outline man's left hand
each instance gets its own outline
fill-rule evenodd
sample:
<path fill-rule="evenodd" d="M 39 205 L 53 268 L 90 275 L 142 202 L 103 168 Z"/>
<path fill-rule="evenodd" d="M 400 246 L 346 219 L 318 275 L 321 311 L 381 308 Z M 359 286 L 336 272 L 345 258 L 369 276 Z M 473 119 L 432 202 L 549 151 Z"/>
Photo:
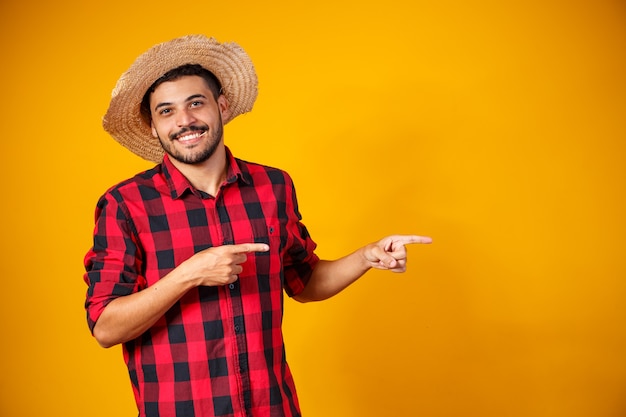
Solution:
<path fill-rule="evenodd" d="M 365 248 L 364 255 L 367 261 L 372 268 L 387 270 L 398 273 L 405 272 L 406 268 L 407 254 L 406 245 L 411 244 L 428 244 L 432 243 L 431 237 L 412 235 L 393 235 L 384 238 L 377 242 L 366 246 Z"/>

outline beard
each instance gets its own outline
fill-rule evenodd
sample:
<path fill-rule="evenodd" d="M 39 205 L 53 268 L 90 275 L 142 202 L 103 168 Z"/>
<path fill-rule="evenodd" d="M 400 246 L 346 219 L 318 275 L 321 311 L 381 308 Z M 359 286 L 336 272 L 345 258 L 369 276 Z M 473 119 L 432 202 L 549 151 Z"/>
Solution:
<path fill-rule="evenodd" d="M 179 132 L 169 135 L 168 140 L 163 140 L 159 135 L 158 138 L 164 151 L 173 159 L 182 163 L 191 165 L 200 164 L 208 160 L 214 154 L 222 139 L 223 133 L 223 125 L 221 115 L 219 115 L 219 122 L 215 130 L 209 130 L 208 125 L 194 125 L 181 129 Z M 207 132 L 207 139 L 195 147 L 187 150 L 183 152 L 175 148 L 173 144 L 177 137 L 188 132 Z"/>

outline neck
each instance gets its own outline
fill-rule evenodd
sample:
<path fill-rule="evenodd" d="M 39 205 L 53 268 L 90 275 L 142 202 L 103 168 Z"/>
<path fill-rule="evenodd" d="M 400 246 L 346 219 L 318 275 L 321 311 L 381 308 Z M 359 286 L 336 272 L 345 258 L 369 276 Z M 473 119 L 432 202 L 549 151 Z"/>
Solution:
<path fill-rule="evenodd" d="M 185 164 L 170 157 L 172 163 L 189 181 L 195 188 L 215 197 L 226 178 L 228 165 L 226 155 L 225 146 L 218 146 L 218 147 L 208 160 L 198 164 Z"/>

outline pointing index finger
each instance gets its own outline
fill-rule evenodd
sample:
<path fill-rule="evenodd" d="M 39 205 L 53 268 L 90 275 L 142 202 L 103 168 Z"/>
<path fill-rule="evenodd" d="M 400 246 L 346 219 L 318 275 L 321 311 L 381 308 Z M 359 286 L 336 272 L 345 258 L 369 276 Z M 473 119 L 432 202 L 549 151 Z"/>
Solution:
<path fill-rule="evenodd" d="M 432 243 L 432 237 L 413 235 L 400 235 L 391 238 L 392 243 L 404 245 L 411 244 L 428 244 Z"/>
<path fill-rule="evenodd" d="M 427 236 L 422 236 L 414 235 L 409 237 L 411 238 L 410 241 L 406 243 L 409 243 L 428 244 L 432 243 L 432 238 Z"/>
<path fill-rule="evenodd" d="M 257 243 L 247 243 L 243 244 L 230 245 L 234 253 L 239 253 L 260 252 L 266 252 L 269 250 L 269 246 L 267 244 Z"/>

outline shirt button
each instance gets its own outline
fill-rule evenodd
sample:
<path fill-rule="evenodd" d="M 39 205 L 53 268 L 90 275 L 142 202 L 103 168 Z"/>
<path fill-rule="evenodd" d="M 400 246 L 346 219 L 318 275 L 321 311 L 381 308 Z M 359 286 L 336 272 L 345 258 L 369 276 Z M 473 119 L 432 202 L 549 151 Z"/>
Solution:
<path fill-rule="evenodd" d="M 237 334 L 238 332 L 239 334 L 240 328 L 237 324 L 234 328 L 234 329 Z"/>
<path fill-rule="evenodd" d="M 232 284 L 229 284 L 229 287 L 232 291 L 235 287 L 235 284 L 234 283 L 230 283 Z"/>

